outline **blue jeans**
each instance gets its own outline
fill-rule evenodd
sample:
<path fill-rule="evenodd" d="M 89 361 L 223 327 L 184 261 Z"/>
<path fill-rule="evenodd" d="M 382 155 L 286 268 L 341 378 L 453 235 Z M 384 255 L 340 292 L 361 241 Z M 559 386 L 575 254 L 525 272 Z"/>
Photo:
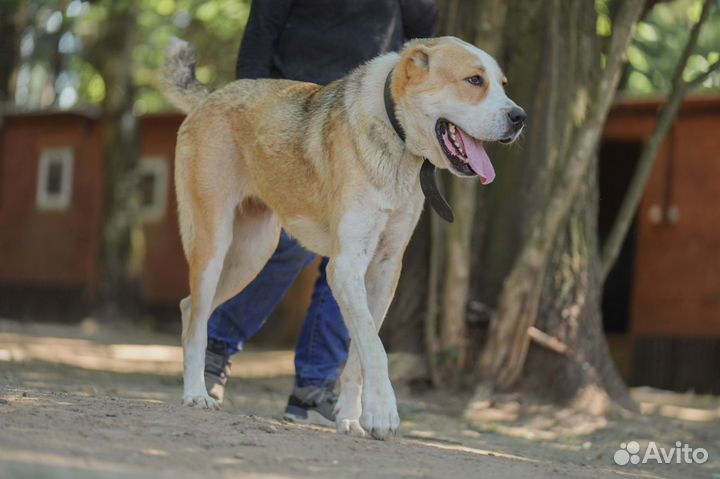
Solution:
<path fill-rule="evenodd" d="M 257 333 L 304 267 L 314 259 L 315 254 L 305 249 L 293 238 L 282 231 L 276 251 L 256 278 L 241 292 L 218 307 L 213 313 L 208 324 L 208 338 L 227 344 L 229 355 L 241 350 L 245 342 Z M 320 275 L 316 282 L 311 303 L 301 330 L 295 353 L 296 385 L 300 387 L 325 385 L 337 381 L 339 367 L 347 358 L 349 343 L 349 335 L 338 306 L 333 297 L 326 276 L 327 257 L 320 262 Z"/>

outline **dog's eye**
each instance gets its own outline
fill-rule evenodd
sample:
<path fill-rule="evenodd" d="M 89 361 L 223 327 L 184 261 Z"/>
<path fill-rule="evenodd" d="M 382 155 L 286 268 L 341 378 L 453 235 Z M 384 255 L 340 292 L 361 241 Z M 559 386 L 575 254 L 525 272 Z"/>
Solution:
<path fill-rule="evenodd" d="M 471 84 L 477 86 L 483 86 L 484 84 L 484 79 L 482 76 L 478 75 L 473 75 L 475 76 L 468 77 L 466 80 Z"/>
<path fill-rule="evenodd" d="M 507 78 L 504 77 L 502 80 L 502 86 L 505 87 L 508 85 L 508 81 Z"/>

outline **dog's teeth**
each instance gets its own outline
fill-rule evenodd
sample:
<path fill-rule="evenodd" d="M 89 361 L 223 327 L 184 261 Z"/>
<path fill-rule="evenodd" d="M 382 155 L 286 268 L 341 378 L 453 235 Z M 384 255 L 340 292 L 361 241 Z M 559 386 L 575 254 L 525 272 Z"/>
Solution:
<path fill-rule="evenodd" d="M 463 147 L 456 141 L 452 141 L 453 144 L 459 153 L 465 156 L 465 153 Z"/>
<path fill-rule="evenodd" d="M 449 126 L 450 131 L 454 133 L 456 130 L 456 126 L 454 124 L 450 123 Z"/>

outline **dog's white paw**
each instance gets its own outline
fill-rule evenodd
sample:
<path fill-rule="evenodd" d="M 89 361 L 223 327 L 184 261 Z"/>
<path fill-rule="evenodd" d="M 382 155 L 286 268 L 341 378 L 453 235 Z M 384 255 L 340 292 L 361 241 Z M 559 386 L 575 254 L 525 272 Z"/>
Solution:
<path fill-rule="evenodd" d="M 361 392 L 359 388 L 355 387 L 342 386 L 334 411 L 336 418 L 346 420 L 358 420 L 361 414 Z"/>
<path fill-rule="evenodd" d="M 209 409 L 218 410 L 220 406 L 219 402 L 210 396 L 206 393 L 202 394 L 187 394 L 183 396 L 183 405 L 203 409 Z"/>
<path fill-rule="evenodd" d="M 336 424 L 338 434 L 339 433 L 357 437 L 363 437 L 366 435 L 365 431 L 360 424 L 359 420 L 355 419 L 344 419 L 338 418 Z"/>
<path fill-rule="evenodd" d="M 396 407 L 387 408 L 372 407 L 367 410 L 363 410 L 360 421 L 361 427 L 368 431 L 374 439 L 384 440 L 396 435 L 400 424 L 400 419 Z"/>
<path fill-rule="evenodd" d="M 375 394 L 367 392 L 367 388 L 363 390 L 362 411 L 360 422 L 361 427 L 376 439 L 383 440 L 396 435 L 400 424 L 400 420 L 394 394 L 391 386 L 382 395 L 378 390 Z"/>

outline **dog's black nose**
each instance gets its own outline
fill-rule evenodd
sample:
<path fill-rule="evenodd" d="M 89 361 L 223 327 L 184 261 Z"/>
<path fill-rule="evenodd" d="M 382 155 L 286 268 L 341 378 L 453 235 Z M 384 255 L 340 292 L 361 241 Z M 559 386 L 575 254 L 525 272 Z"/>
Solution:
<path fill-rule="evenodd" d="M 527 116 L 525 111 L 519 107 L 513 107 L 508 113 L 508 117 L 512 125 L 517 127 L 522 126 Z"/>

